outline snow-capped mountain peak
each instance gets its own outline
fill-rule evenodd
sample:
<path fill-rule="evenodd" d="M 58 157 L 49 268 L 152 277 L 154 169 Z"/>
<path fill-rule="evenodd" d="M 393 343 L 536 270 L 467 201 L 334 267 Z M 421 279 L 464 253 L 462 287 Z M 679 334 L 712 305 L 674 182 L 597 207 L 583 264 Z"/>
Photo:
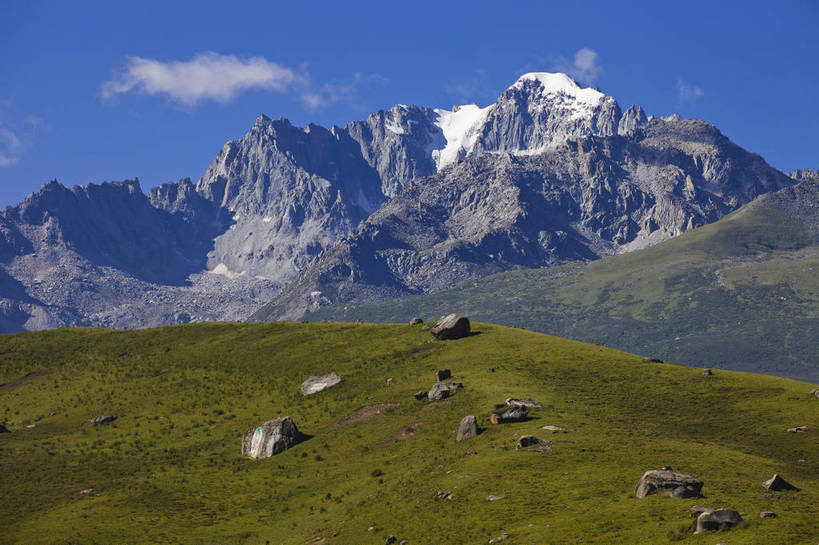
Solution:
<path fill-rule="evenodd" d="M 521 76 L 509 89 L 521 89 L 525 86 L 527 82 L 535 82 L 539 83 L 542 89 L 540 93 L 544 95 L 551 94 L 563 94 L 574 98 L 579 102 L 592 106 L 598 105 L 601 100 L 606 98 L 605 94 L 593 88 L 583 88 L 573 79 L 565 73 L 531 72 Z"/>

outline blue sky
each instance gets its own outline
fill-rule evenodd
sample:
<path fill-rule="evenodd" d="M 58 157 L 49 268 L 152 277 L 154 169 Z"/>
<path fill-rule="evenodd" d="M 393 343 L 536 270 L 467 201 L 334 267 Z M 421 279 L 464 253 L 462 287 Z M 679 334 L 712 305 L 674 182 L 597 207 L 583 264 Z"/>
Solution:
<path fill-rule="evenodd" d="M 442 107 L 471 102 L 488 105 L 523 72 L 568 70 L 614 97 L 624 108 L 635 102 L 654 115 L 678 114 L 709 120 L 734 141 L 786 171 L 802 167 L 819 168 L 819 1 L 555 2 L 539 1 L 285 2 L 47 2 L 4 0 L 0 5 L 0 206 L 15 203 L 53 177 L 68 185 L 139 177 L 144 189 L 184 177 L 199 178 L 226 141 L 242 136 L 261 112 L 273 117 L 285 116 L 296 124 L 341 125 L 397 103 Z"/>

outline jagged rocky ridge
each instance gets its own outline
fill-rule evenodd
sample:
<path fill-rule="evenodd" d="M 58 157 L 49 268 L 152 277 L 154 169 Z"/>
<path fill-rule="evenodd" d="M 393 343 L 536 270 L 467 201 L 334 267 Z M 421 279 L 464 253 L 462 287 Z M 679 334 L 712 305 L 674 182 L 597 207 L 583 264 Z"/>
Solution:
<path fill-rule="evenodd" d="M 291 280 L 272 303 L 254 317 L 258 319 L 295 318 L 326 304 L 373 302 L 407 294 L 441 290 L 463 281 L 514 268 L 549 266 L 573 260 L 586 260 L 644 247 L 714 221 L 759 195 L 789 185 L 793 181 L 766 164 L 762 159 L 735 146 L 712 126 L 701 121 L 670 118 L 649 120 L 644 127 L 619 135 L 570 140 L 556 149 L 529 156 L 500 153 L 486 154 L 464 160 L 432 176 L 413 181 L 399 196 L 387 202 L 352 234 L 325 251 L 302 273 Z"/>
<path fill-rule="evenodd" d="M 594 89 L 582 89 L 564 74 L 531 73 L 523 76 L 488 107 L 466 105 L 446 110 L 399 105 L 343 127 L 295 127 L 286 120 L 260 117 L 243 138 L 228 142 L 196 185 L 187 179 L 143 193 L 136 180 L 66 188 L 54 181 L 0 215 L 0 331 L 82 325 L 128 328 L 206 320 L 242 319 L 271 298 L 292 278 L 269 317 L 293 317 L 317 305 L 346 300 L 377 300 L 404 293 L 437 289 L 465 279 L 512 267 L 548 265 L 574 259 L 588 259 L 649 244 L 718 218 L 761 193 L 785 186 L 790 180 L 732 144 L 707 123 L 677 119 L 651 119 L 637 106 L 622 112 L 615 100 Z"/>

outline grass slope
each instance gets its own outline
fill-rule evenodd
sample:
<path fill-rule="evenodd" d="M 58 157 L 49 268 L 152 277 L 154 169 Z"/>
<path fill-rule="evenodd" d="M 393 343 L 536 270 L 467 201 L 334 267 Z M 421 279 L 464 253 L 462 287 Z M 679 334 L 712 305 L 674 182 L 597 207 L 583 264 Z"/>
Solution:
<path fill-rule="evenodd" d="M 0 543 L 46 543 L 381 544 L 390 533 L 412 543 L 484 543 L 506 531 L 513 536 L 504 543 L 714 543 L 815 543 L 819 535 L 819 399 L 809 397 L 810 384 L 766 376 L 723 371 L 709 378 L 688 367 L 646 362 L 634 355 L 517 329 L 475 323 L 476 335 L 456 341 L 436 341 L 418 326 L 396 325 L 274 323 L 270 324 L 200 324 L 127 332 L 87 329 L 61 330 L 0 336 L 0 417 L 12 431 L 0 436 Z M 262 421 L 289 414 L 310 439 L 275 457 L 257 461 L 240 456 L 241 433 Z M 704 499 L 679 500 L 663 497 L 634 498 L 634 485 L 644 470 L 667 465 L 705 480 Z M 697 504 L 738 509 L 747 522 L 721 535 L 690 535 L 689 507 Z M 545 403 L 528 422 L 487 426 L 488 411 L 509 396 L 531 396 Z M 430 387 L 437 368 L 449 368 L 466 387 L 441 404 L 415 402 L 412 392 Z M 334 371 L 345 379 L 339 386 L 303 399 L 298 386 L 308 376 Z M 454 440 L 458 422 L 466 414 L 475 414 L 487 431 L 460 444 Z M 555 441 L 552 453 L 514 450 L 517 435 L 532 434 Z M 773 493 L 760 485 L 776 471 L 804 490 L 796 493 Z M 379 403 L 401 403 L 365 421 L 344 421 L 362 407 Z M 115 422 L 94 428 L 87 420 L 106 413 L 120 416 Z M 569 430 L 552 436 L 539 428 L 549 423 Z M 808 433 L 786 433 L 786 427 L 807 425 Z M 759 519 L 762 509 L 778 512 L 777 519 Z M 452 492 L 452 500 L 435 499 L 438 491 Z M 504 496 L 501 501 L 485 501 L 489 494 Z"/>
<path fill-rule="evenodd" d="M 681 362 L 780 375 L 819 382 L 819 257 L 816 182 L 805 182 L 776 194 L 766 195 L 720 221 L 644 250 L 592 262 L 548 269 L 522 270 L 498 274 L 436 293 L 408 297 L 371 305 L 336 305 L 304 316 L 311 321 L 333 320 L 381 322 L 405 322 L 413 316 L 432 318 L 456 311 L 479 320 L 515 326 Z"/>

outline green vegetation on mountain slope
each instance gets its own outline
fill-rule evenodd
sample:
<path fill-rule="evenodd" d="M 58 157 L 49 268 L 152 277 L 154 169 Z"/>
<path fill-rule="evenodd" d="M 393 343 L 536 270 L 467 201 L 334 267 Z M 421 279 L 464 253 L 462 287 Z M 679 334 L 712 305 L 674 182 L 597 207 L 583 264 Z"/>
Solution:
<path fill-rule="evenodd" d="M 475 323 L 476 335 L 455 341 L 437 341 L 418 326 L 396 325 L 274 323 L 270 324 L 205 324 L 126 332 L 90 329 L 60 330 L 0 336 L 0 418 L 12 432 L 0 434 L 0 543 L 93 543 L 382 544 L 390 533 L 411 543 L 482 543 L 507 531 L 512 536 L 504 543 L 716 543 L 815 543 L 819 536 L 819 399 L 808 395 L 815 386 L 781 378 L 724 371 L 709 377 L 692 368 L 644 361 L 642 357 L 523 330 Z M 310 438 L 272 459 L 254 460 L 240 456 L 242 432 L 263 421 L 288 414 Z M 704 480 L 704 498 L 683 500 L 654 496 L 637 500 L 633 487 L 644 471 L 666 465 Z M 696 504 L 737 509 L 746 521 L 720 536 L 692 534 L 688 509 Z M 492 426 L 486 422 L 489 410 L 509 396 L 528 396 L 544 402 L 528 422 Z M 414 400 L 413 392 L 431 387 L 438 368 L 449 368 L 465 387 L 443 402 L 431 404 Z M 298 388 L 307 376 L 338 372 L 343 383 L 305 399 Z M 459 444 L 454 435 L 461 417 L 474 413 L 486 431 Z M 554 441 L 553 452 L 515 451 L 517 437 L 528 433 Z M 776 471 L 803 491 L 775 494 L 760 485 Z M 346 421 L 362 407 L 385 403 L 401 404 L 391 409 Z M 110 413 L 119 419 L 96 427 L 87 420 Z M 569 431 L 550 435 L 542 425 L 558 425 Z M 796 424 L 809 427 L 807 434 L 785 432 Z M 776 511 L 778 519 L 760 519 L 762 510 Z M 435 498 L 439 491 L 452 492 L 452 500 Z"/>
<path fill-rule="evenodd" d="M 407 297 L 372 305 L 337 305 L 304 316 L 309 321 L 331 320 L 381 322 L 404 322 L 413 316 L 432 318 L 455 311 L 483 321 L 516 326 L 688 364 L 761 372 L 819 382 L 819 201 L 818 182 L 807 181 L 773 194 L 765 195 L 722 220 L 650 248 L 592 262 L 547 269 L 519 270 L 491 276 L 437 293 Z"/>

